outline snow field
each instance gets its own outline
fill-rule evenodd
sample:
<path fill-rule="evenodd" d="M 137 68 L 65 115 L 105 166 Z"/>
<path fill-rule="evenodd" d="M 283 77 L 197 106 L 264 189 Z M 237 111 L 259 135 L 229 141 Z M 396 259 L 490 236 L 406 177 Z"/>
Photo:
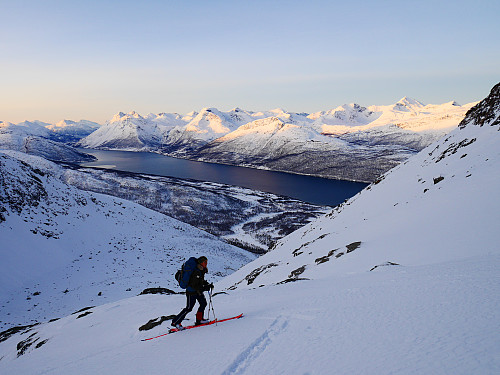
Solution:
<path fill-rule="evenodd" d="M 185 297 L 181 295 L 169 296 L 153 295 L 139 296 L 93 308 L 92 313 L 79 319 L 74 315 L 33 328 L 40 340 L 49 338 L 47 343 L 16 359 L 16 343 L 33 332 L 0 343 L 0 369 L 2 373 L 86 374 L 105 370 L 109 374 L 132 374 L 138 372 L 152 374 L 177 373 L 182 368 L 183 373 L 238 374 L 270 373 L 275 374 L 423 374 L 465 374 L 496 373 L 500 368 L 499 314 L 497 307 L 500 300 L 500 278 L 497 271 L 500 264 L 500 256 L 492 255 L 431 265 L 411 267 L 390 267 L 355 275 L 299 282 L 231 292 L 213 297 L 215 312 L 220 319 L 244 312 L 244 318 L 170 335 L 144 342 L 139 340 L 167 332 L 169 321 L 149 331 L 140 332 L 137 328 L 149 320 L 164 315 L 175 314 L 184 307 Z M 187 318 L 194 319 L 194 311 Z"/>

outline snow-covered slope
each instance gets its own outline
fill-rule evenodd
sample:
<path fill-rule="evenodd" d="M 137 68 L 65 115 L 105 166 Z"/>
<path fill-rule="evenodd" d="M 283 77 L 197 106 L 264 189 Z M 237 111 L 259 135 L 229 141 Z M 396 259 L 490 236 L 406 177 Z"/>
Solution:
<path fill-rule="evenodd" d="M 82 190 L 105 194 L 132 201 L 215 235 L 230 243 L 255 253 L 263 253 L 279 239 L 318 217 L 323 215 L 329 210 L 328 206 L 319 206 L 294 199 L 265 192 L 224 184 L 132 173 L 102 169 L 86 168 L 75 165 L 55 165 L 51 163 L 44 163 L 45 167 L 42 171 L 50 174 L 63 182 Z M 30 164 L 34 162 L 33 156 L 18 152 L 2 151 Z"/>
<path fill-rule="evenodd" d="M 428 374 L 443 375 L 496 374 L 500 368 L 500 344 L 498 336 L 499 306 L 498 268 L 500 261 L 498 256 L 424 266 L 395 268 L 343 277 L 266 287 L 217 295 L 212 299 L 216 316 L 222 318 L 245 312 L 244 318 L 161 337 L 150 341 L 139 341 L 168 332 L 169 319 L 151 330 L 139 331 L 140 327 L 152 320 L 159 322 L 165 316 L 178 313 L 185 303 L 185 296 L 143 295 L 95 307 L 50 322 L 0 333 L 0 371 L 4 374 L 79 374 L 100 373 L 116 375 L 147 374 L 276 374 L 399 374 Z"/>
<path fill-rule="evenodd" d="M 228 288 L 250 288 L 303 278 L 322 278 L 353 273 L 366 272 L 377 266 L 392 265 L 413 266 L 436 263 L 482 255 L 497 254 L 500 249 L 498 232 L 495 228 L 500 220 L 500 200 L 496 197 L 500 186 L 499 164 L 500 160 L 500 83 L 492 91 L 489 97 L 470 110 L 458 128 L 440 141 L 430 146 L 403 164 L 393 169 L 370 186 L 323 218 L 303 227 L 280 241 L 272 251 L 225 279 L 221 285 Z"/>
<path fill-rule="evenodd" d="M 342 139 L 323 135 L 307 124 L 292 124 L 275 117 L 271 117 L 246 124 L 234 132 L 215 140 L 199 149 L 194 155 L 200 160 L 263 168 L 279 171 L 299 173 L 323 177 L 367 182 L 373 180 L 381 174 L 412 155 L 414 151 L 403 146 L 389 144 L 379 145 L 362 144 L 358 142 L 347 142 Z"/>
<path fill-rule="evenodd" d="M 224 276 L 255 258 L 250 253 L 229 245 L 206 233 L 176 220 L 127 201 L 103 195 L 85 192 L 64 184 L 58 177 L 59 167 L 41 158 L 32 157 L 29 164 L 0 152 L 0 262 L 2 269 L 0 276 L 0 327 L 58 317 L 85 306 L 99 304 L 139 293 L 145 288 L 159 286 L 174 288 L 175 282 L 172 276 L 181 261 L 191 255 L 204 254 L 209 257 L 211 276 L 217 278 Z"/>
<path fill-rule="evenodd" d="M 133 111 L 126 114 L 121 112 L 117 114 L 108 122 L 91 134 L 78 142 L 79 146 L 90 148 L 105 148 L 114 149 L 137 150 L 145 151 L 158 149 L 161 145 L 164 135 L 174 126 L 183 122 L 179 115 L 171 115 L 161 114 L 155 119 L 150 115 L 145 118 L 140 115 L 137 112 Z"/>
<path fill-rule="evenodd" d="M 40 156 L 50 160 L 72 162 L 82 162 L 96 160 L 93 156 L 80 152 L 74 148 L 65 144 L 48 139 L 51 135 L 51 131 L 38 123 L 30 123 L 26 122 L 15 125 L 10 123 L 0 122 L 0 149 L 20 151 L 28 154 Z"/>
<path fill-rule="evenodd" d="M 201 146 L 230 132 L 235 130 L 239 126 L 253 120 L 251 114 L 238 108 L 236 108 L 228 112 L 222 112 L 215 108 L 204 108 L 198 113 L 193 113 L 194 116 L 187 116 L 183 119 L 190 121 L 186 124 L 177 126 L 169 132 L 165 139 L 161 149 L 163 152 L 175 154 L 177 156 L 185 156 Z"/>
<path fill-rule="evenodd" d="M 101 126 L 97 123 L 85 120 L 81 120 L 77 122 L 70 120 L 63 120 L 55 124 L 49 124 L 44 127 L 52 131 L 48 135 L 49 138 L 56 141 L 66 143 L 72 145 L 76 143 L 81 139 L 91 134 Z"/>
<path fill-rule="evenodd" d="M 236 108 L 228 112 L 219 111 L 215 108 L 205 108 L 198 113 L 194 112 L 182 117 L 177 114 L 148 115 L 144 118 L 134 112 L 127 115 L 119 114 L 104 126 L 80 142 L 83 147 L 157 151 L 173 156 L 222 163 L 314 175 L 323 177 L 365 181 L 372 181 L 381 174 L 422 149 L 456 127 L 473 103 L 461 106 L 453 102 L 440 105 L 424 105 L 416 100 L 405 97 L 394 105 L 362 107 L 357 104 L 344 105 L 335 109 L 312 114 L 290 113 L 280 109 L 262 112 L 252 112 Z"/>

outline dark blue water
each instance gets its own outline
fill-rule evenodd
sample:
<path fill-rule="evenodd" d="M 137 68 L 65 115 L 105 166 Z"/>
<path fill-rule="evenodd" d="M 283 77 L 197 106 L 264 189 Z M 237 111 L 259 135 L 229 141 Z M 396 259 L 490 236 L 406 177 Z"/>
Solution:
<path fill-rule="evenodd" d="M 82 149 L 82 151 L 98 158 L 96 162 L 82 163 L 81 166 L 108 168 L 131 172 L 215 182 L 243 187 L 291 197 L 306 202 L 317 204 L 334 206 L 353 196 L 363 189 L 368 184 L 341 180 L 332 180 L 323 178 L 262 170 L 218 164 L 185 160 L 152 153 L 142 152 L 113 151 Z"/>

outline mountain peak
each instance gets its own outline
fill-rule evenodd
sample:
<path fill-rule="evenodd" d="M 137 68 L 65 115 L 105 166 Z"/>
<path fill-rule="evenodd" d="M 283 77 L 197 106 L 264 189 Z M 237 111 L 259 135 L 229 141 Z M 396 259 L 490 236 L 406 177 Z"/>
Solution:
<path fill-rule="evenodd" d="M 200 112 L 201 113 L 212 113 L 219 112 L 217 108 L 213 107 L 207 107 L 203 108 Z"/>
<path fill-rule="evenodd" d="M 500 125 L 500 82 L 491 89 L 489 96 L 484 99 L 468 111 L 459 125 L 459 128 L 463 129 L 470 123 L 481 127 L 486 124 L 490 123 L 490 126 L 496 126 Z"/>
<path fill-rule="evenodd" d="M 120 112 L 114 116 L 113 117 L 111 121 L 111 122 L 122 121 L 127 119 L 134 118 L 143 119 L 143 117 L 135 111 L 131 110 L 133 111 L 127 112 L 129 113 Z"/>
<path fill-rule="evenodd" d="M 115 114 L 111 120 L 111 122 L 119 121 L 125 116 L 127 115 L 123 112 L 118 112 L 120 113 Z"/>
<path fill-rule="evenodd" d="M 55 127 L 65 127 L 73 125 L 77 124 L 76 123 L 75 121 L 65 119 L 60 121 L 55 124 Z"/>
<path fill-rule="evenodd" d="M 12 123 L 4 121 L 0 121 L 0 128 L 2 127 L 6 128 L 12 125 L 15 125 Z"/>
<path fill-rule="evenodd" d="M 426 106 L 418 100 L 405 96 L 396 103 L 396 105 L 399 105 L 407 107 L 421 107 Z"/>
<path fill-rule="evenodd" d="M 138 113 L 137 112 L 132 110 L 133 111 L 130 111 L 127 115 L 132 117 L 135 118 L 142 118 L 142 116 Z"/>
<path fill-rule="evenodd" d="M 268 112 L 274 113 L 281 114 L 283 113 L 285 113 L 287 112 L 283 109 L 278 107 L 278 108 L 273 109 Z"/>

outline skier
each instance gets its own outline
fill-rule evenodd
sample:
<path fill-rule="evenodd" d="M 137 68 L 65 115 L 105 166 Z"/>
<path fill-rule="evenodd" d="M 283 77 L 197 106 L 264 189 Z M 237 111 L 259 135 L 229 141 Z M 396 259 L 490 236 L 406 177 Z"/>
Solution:
<path fill-rule="evenodd" d="M 181 322 L 189 312 L 191 312 L 197 300 L 199 305 L 196 315 L 196 320 L 195 325 L 200 325 L 209 321 L 203 318 L 204 311 L 207 305 L 207 302 L 203 292 L 213 289 L 213 284 L 207 282 L 204 278 L 205 273 L 208 273 L 207 264 L 208 260 L 204 255 L 196 259 L 197 264 L 190 275 L 188 284 L 186 290 L 186 306 L 172 321 L 171 325 L 178 329 L 183 329 Z"/>

